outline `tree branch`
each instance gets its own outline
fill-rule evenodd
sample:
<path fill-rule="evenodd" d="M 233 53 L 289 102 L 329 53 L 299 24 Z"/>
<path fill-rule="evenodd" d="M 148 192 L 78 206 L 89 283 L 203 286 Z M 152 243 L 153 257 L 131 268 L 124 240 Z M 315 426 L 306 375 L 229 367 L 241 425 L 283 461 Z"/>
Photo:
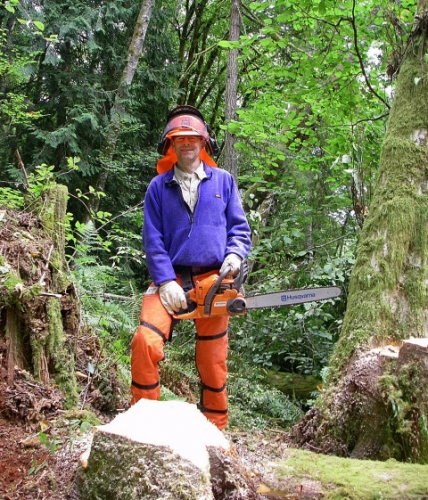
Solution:
<path fill-rule="evenodd" d="M 361 70 L 367 86 L 372 93 L 390 110 L 390 106 L 383 97 L 378 94 L 372 86 L 366 73 L 361 54 L 359 50 L 358 43 L 357 30 L 355 16 L 355 8 L 356 0 L 353 0 L 352 13 L 352 17 L 350 20 L 353 31 L 354 46 Z"/>

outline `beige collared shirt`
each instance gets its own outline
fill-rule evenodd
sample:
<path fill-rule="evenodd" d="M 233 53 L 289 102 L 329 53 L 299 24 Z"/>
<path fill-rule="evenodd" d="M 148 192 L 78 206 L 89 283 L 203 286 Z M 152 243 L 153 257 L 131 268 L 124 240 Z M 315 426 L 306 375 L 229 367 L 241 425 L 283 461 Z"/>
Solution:
<path fill-rule="evenodd" d="M 183 197 L 185 201 L 189 206 L 192 212 L 193 212 L 197 202 L 198 198 L 198 187 L 202 179 L 206 177 L 202 161 L 200 165 L 194 173 L 191 174 L 181 171 L 175 164 L 174 169 L 174 179 L 179 183 L 182 193 Z"/>

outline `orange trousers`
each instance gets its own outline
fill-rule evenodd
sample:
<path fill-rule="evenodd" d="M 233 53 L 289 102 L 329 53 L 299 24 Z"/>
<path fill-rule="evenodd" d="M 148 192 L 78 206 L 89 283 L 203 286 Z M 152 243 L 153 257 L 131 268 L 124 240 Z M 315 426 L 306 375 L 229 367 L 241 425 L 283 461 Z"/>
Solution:
<path fill-rule="evenodd" d="M 171 338 L 174 320 L 162 305 L 157 287 L 151 284 L 143 298 L 140 319 L 140 324 L 134 335 L 131 346 L 131 370 L 132 378 L 131 391 L 132 397 L 131 404 L 135 403 L 142 398 L 160 400 L 160 385 L 158 365 L 164 358 L 164 345 Z M 226 381 L 227 376 L 228 328 L 229 317 L 223 315 L 217 317 L 201 318 L 194 320 L 197 333 L 196 337 L 195 360 L 201 383 L 200 401 L 198 407 L 206 417 L 220 429 L 227 427 L 228 417 Z M 193 277 L 194 282 L 199 279 L 203 279 L 213 273 L 207 273 L 203 275 Z M 181 284 L 181 279 L 179 275 L 176 280 Z"/>

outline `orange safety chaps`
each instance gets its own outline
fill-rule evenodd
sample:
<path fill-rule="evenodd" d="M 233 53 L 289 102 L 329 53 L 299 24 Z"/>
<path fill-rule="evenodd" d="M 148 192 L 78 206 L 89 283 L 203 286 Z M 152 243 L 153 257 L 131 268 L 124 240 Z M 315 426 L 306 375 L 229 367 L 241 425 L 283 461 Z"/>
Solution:
<path fill-rule="evenodd" d="M 158 365 L 164 358 L 164 345 L 171 338 L 174 320 L 162 305 L 157 287 L 151 284 L 143 298 L 140 319 L 140 324 L 134 335 L 131 346 L 131 366 L 132 380 L 131 389 L 132 397 L 131 404 L 135 403 L 142 398 L 160 400 L 160 385 Z M 228 331 L 229 316 L 219 316 L 218 317 L 200 318 L 195 320 L 197 334 L 196 338 L 195 359 L 201 382 L 201 392 L 198 407 L 206 417 L 220 429 L 225 429 L 228 419 L 226 379 L 227 375 Z M 194 281 L 204 279 L 214 272 L 192 277 Z M 177 275 L 177 280 L 181 285 L 181 277 Z"/>

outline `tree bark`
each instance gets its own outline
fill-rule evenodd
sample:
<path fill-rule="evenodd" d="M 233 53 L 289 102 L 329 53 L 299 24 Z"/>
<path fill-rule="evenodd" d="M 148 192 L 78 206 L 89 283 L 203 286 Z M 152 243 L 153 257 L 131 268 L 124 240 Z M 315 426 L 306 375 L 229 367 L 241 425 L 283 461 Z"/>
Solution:
<path fill-rule="evenodd" d="M 403 392 L 403 380 L 408 378 L 400 367 L 391 368 L 391 364 L 372 355 L 373 350 L 389 345 L 398 346 L 408 338 L 428 338 L 427 282 L 428 276 L 428 90 L 425 59 L 428 17 L 427 12 L 428 0 L 421 0 L 418 4 L 414 30 L 411 36 L 397 80 L 395 96 L 380 157 L 379 177 L 368 217 L 363 227 L 357 251 L 357 256 L 350 283 L 348 303 L 341 335 L 331 360 L 329 380 L 318 407 L 308 418 L 317 429 L 315 441 L 329 443 L 336 452 L 366 458 L 393 458 L 424 463 L 428 462 L 428 455 L 411 444 L 426 441 L 427 404 L 428 394 L 418 390 L 415 379 L 409 389 Z M 412 360 L 405 372 L 410 372 L 419 365 Z M 392 376 L 389 390 L 385 390 L 385 380 Z M 391 394 L 393 386 L 403 395 Z M 408 411 L 400 413 L 404 406 Z"/>
<path fill-rule="evenodd" d="M 225 114 L 226 124 L 236 119 L 237 99 L 238 73 L 238 49 L 230 49 L 228 55 L 226 90 L 225 100 L 226 98 L 226 105 Z M 235 148 L 236 138 L 235 134 L 231 134 L 227 129 L 225 137 L 225 155 L 224 168 L 231 173 L 236 181 L 238 173 L 238 156 Z M 238 40 L 240 35 L 241 15 L 240 9 L 241 5 L 241 0 L 231 0 L 230 42 L 234 42 Z"/>

